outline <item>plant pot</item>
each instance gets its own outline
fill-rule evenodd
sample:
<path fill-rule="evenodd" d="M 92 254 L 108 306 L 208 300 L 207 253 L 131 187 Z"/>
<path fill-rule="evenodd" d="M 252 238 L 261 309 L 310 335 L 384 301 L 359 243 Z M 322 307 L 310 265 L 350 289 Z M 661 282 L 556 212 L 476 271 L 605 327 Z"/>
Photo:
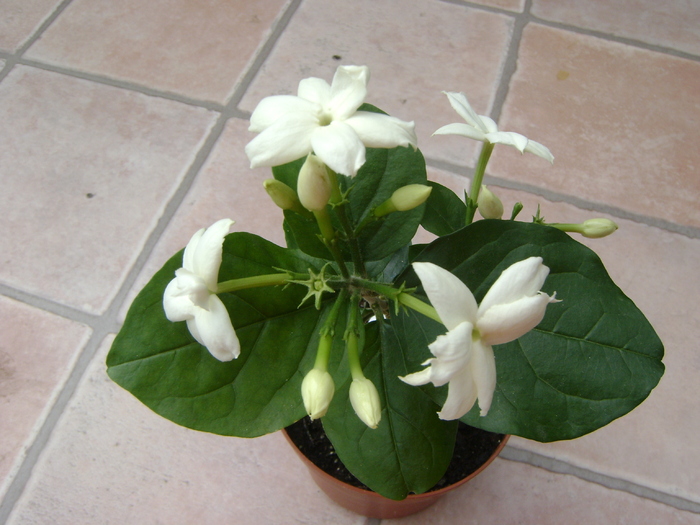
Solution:
<path fill-rule="evenodd" d="M 328 497 L 341 506 L 358 514 L 369 517 L 383 519 L 398 518 L 417 513 L 431 506 L 445 495 L 461 486 L 476 476 L 494 460 L 505 446 L 510 435 L 499 435 L 499 441 L 491 453 L 482 464 L 463 478 L 442 488 L 421 494 L 410 494 L 406 499 L 398 501 L 390 499 L 368 489 L 354 486 L 327 473 L 318 466 L 301 451 L 285 429 L 283 433 L 287 440 L 294 449 L 308 469 L 312 478 L 318 486 Z"/>

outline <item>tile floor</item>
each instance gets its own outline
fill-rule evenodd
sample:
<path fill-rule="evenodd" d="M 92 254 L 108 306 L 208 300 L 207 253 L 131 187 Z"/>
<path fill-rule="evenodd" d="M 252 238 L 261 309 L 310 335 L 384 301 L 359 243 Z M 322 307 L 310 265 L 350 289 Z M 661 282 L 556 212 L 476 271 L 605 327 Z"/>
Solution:
<path fill-rule="evenodd" d="M 372 70 L 368 100 L 402 119 L 415 120 L 432 178 L 459 190 L 466 186 L 476 149 L 455 137 L 429 138 L 435 128 L 456 120 L 440 90 L 465 91 L 478 111 L 550 147 L 557 159 L 553 168 L 503 147 L 496 150 L 487 178 L 507 205 L 522 200 L 531 215 L 539 202 L 550 220 L 572 222 L 595 216 L 613 217 L 621 227 L 613 237 L 587 243 L 600 253 L 614 279 L 645 312 L 667 346 L 666 375 L 648 400 L 628 416 L 573 442 L 542 444 L 514 438 L 496 463 L 472 483 L 441 501 L 433 510 L 402 521 L 418 524 L 558 524 L 563 523 L 700 524 L 700 452 L 693 436 L 700 434 L 700 317 L 695 299 L 700 295 L 700 153 L 694 138 L 700 129 L 700 4 L 683 0 L 479 0 L 355 0 L 165 0 L 106 2 L 95 0 L 0 0 L 0 431 L 0 524 L 378 524 L 337 507 L 320 494 L 279 434 L 249 441 L 192 432 L 157 417 L 105 377 L 104 357 L 135 292 L 194 231 L 225 215 L 236 218 L 236 227 L 282 242 L 280 215 L 260 187 L 267 170 L 250 171 L 242 149 L 249 139 L 246 118 L 263 95 L 293 92 L 299 79 L 309 76 L 331 77 L 338 64 L 368 64 Z"/>

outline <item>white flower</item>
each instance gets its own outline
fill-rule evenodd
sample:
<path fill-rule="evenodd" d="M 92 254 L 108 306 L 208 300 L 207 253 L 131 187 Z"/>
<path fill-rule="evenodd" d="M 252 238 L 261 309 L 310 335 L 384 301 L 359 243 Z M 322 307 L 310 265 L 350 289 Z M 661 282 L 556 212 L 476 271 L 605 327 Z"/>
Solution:
<path fill-rule="evenodd" d="M 540 257 L 532 257 L 512 265 L 503 272 L 489 290 L 479 306 L 468 287 L 452 273 L 431 263 L 413 263 L 414 267 L 431 302 L 448 331 L 428 347 L 435 357 L 423 363 L 429 366 L 421 371 L 401 378 L 404 382 L 416 386 L 432 382 L 436 387 L 449 383 L 447 400 L 438 415 L 442 419 L 448 420 L 459 419 L 470 410 L 478 397 L 481 416 L 485 416 L 489 410 L 496 384 L 496 368 L 492 345 L 506 343 L 516 339 L 537 326 L 544 316 L 547 304 L 555 301 L 554 297 L 539 291 L 549 272 L 549 268 L 543 265 Z"/>
<path fill-rule="evenodd" d="M 554 158 L 548 148 L 541 144 L 531 140 L 520 134 L 513 132 L 501 132 L 494 121 L 490 117 L 477 115 L 470 105 L 464 93 L 444 92 L 454 110 L 465 120 L 467 124 L 459 123 L 449 124 L 438 129 L 434 134 L 453 134 L 465 136 L 476 140 L 493 144 L 499 143 L 513 146 L 522 153 L 530 152 L 552 163 Z"/>
<path fill-rule="evenodd" d="M 221 264 L 223 241 L 234 221 L 222 218 L 207 229 L 202 229 L 194 234 L 185 249 L 183 257 L 183 267 L 176 270 L 174 279 L 169 283 L 164 292 L 163 303 L 166 316 L 172 322 L 185 321 L 192 336 L 220 361 L 230 361 L 240 355 L 240 345 L 227 311 L 221 299 L 216 295 L 219 269 Z"/>
<path fill-rule="evenodd" d="M 417 142 L 413 122 L 406 122 L 386 115 L 356 110 L 364 101 L 367 91 L 366 87 L 370 73 L 366 66 L 340 66 L 336 72 L 331 85 L 319 78 L 304 79 L 299 83 L 298 96 L 284 95 L 266 97 L 258 105 L 251 116 L 249 130 L 261 133 L 244 148 L 253 168 L 263 166 L 277 166 L 293 161 L 313 152 L 328 166 L 337 173 L 354 176 L 365 161 L 365 147 L 378 148 L 389 148 L 412 145 L 415 149 Z"/>
<path fill-rule="evenodd" d="M 323 417 L 327 411 L 335 391 L 335 387 L 334 382 L 330 374 L 325 370 L 314 368 L 305 376 L 302 382 L 301 389 L 303 402 L 308 415 L 313 420 Z"/>
<path fill-rule="evenodd" d="M 349 392 L 349 397 L 353 408 L 358 417 L 369 427 L 373 429 L 376 429 L 381 419 L 381 404 L 378 392 L 372 381 L 364 377 L 352 380 Z"/>

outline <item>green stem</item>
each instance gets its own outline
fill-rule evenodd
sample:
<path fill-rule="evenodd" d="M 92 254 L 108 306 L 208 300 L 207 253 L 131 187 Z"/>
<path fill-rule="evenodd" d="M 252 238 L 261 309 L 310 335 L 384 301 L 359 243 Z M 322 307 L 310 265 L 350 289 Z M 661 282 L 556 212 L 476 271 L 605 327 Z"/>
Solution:
<path fill-rule="evenodd" d="M 332 225 L 331 219 L 326 206 L 321 210 L 313 212 L 322 235 L 324 243 L 330 251 L 340 270 L 341 274 L 345 279 L 349 278 L 349 272 L 337 245 L 337 238 L 335 230 Z"/>
<path fill-rule="evenodd" d="M 286 273 L 262 275 L 236 279 L 225 281 L 217 284 L 217 293 L 223 293 L 234 292 L 240 290 L 252 288 L 280 285 L 286 284 L 290 280 L 296 278 L 305 276 L 305 274 Z"/>
<path fill-rule="evenodd" d="M 565 232 L 583 233 L 584 229 L 583 224 L 558 223 L 546 223 L 546 225 L 553 227 Z"/>
<path fill-rule="evenodd" d="M 401 293 L 398 297 L 398 301 L 403 305 L 408 307 L 444 325 L 438 314 L 434 307 L 424 302 L 412 295 L 405 293 Z"/>
<path fill-rule="evenodd" d="M 470 191 L 466 204 L 467 204 L 467 208 L 465 220 L 465 225 L 472 224 L 477 206 L 478 195 L 480 191 L 487 165 L 494 147 L 494 144 L 488 142 L 484 142 L 481 151 L 474 173 L 471 184 Z"/>
<path fill-rule="evenodd" d="M 320 337 L 314 367 L 319 370 L 326 371 L 329 360 L 335 333 L 335 327 L 342 304 L 346 301 L 348 293 L 347 289 L 343 288 L 340 292 L 328 316 L 325 320 L 319 332 Z"/>
<path fill-rule="evenodd" d="M 360 322 L 360 310 L 359 305 L 360 297 L 359 293 L 354 293 L 350 301 L 351 305 L 348 314 L 348 319 L 347 326 L 344 338 L 346 342 L 348 361 L 349 366 L 353 380 L 364 378 L 359 356 Z"/>
<path fill-rule="evenodd" d="M 331 168 L 327 167 L 331 184 L 331 196 L 329 202 L 335 210 L 348 242 L 352 259 L 356 272 L 362 276 L 367 278 L 367 273 L 359 247 L 358 241 L 348 216 L 343 197 L 340 187 L 337 174 Z"/>

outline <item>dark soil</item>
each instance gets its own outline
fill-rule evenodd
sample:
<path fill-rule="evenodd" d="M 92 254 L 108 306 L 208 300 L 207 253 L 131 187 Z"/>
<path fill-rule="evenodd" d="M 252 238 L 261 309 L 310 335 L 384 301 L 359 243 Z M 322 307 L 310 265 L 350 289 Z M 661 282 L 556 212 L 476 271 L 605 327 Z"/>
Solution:
<path fill-rule="evenodd" d="M 452 460 L 445 474 L 441 479 L 430 491 L 438 490 L 453 484 L 463 479 L 475 471 L 484 464 L 503 440 L 505 435 L 493 433 L 472 427 L 460 422 Z M 318 467 L 335 478 L 349 484 L 367 490 L 371 490 L 353 476 L 338 458 L 330 441 L 323 430 L 322 423 L 318 420 L 312 421 L 306 417 L 286 428 L 288 435 L 302 453 Z"/>

